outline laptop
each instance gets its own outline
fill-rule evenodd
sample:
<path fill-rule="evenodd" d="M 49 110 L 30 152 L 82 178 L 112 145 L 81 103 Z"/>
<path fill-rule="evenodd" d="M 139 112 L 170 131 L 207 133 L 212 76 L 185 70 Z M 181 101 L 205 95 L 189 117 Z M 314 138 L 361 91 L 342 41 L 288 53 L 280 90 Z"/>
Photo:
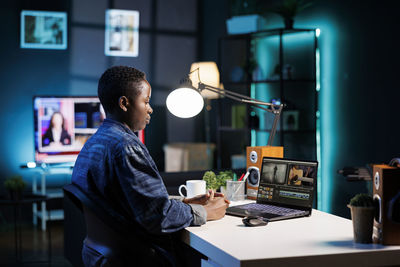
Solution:
<path fill-rule="evenodd" d="M 276 158 L 264 157 L 262 163 L 259 180 L 259 184 L 256 203 L 250 203 L 242 205 L 232 206 L 226 210 L 226 214 L 243 217 L 250 216 L 256 216 L 261 217 L 267 221 L 274 221 L 307 216 L 311 215 L 313 200 L 316 188 L 316 184 L 318 164 L 318 161 L 310 161 Z"/>

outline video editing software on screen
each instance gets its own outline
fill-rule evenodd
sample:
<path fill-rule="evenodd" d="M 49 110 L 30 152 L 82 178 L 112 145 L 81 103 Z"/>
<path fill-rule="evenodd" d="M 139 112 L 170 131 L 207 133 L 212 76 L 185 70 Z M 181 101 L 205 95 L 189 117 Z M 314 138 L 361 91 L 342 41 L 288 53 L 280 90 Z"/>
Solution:
<path fill-rule="evenodd" d="M 298 205 L 306 207 L 312 207 L 313 194 L 317 173 L 317 164 L 313 162 L 300 162 L 293 160 L 284 160 L 264 158 L 260 177 L 260 181 L 258 195 L 258 201 L 262 203 L 277 203 L 291 205 Z"/>

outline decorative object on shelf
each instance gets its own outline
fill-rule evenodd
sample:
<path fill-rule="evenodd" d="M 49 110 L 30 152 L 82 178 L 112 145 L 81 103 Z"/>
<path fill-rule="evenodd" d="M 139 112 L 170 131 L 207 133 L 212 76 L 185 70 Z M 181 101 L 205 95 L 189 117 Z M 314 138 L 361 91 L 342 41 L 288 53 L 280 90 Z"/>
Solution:
<path fill-rule="evenodd" d="M 236 16 L 232 17 L 226 21 L 227 29 L 228 34 L 242 34 L 254 32 L 259 31 L 257 30 L 262 29 L 265 24 L 265 19 L 262 17 L 258 15 L 243 15 L 241 16 Z"/>
<path fill-rule="evenodd" d="M 139 11 L 127 10 L 110 9 L 106 11 L 106 19 L 105 42 L 105 55 L 110 56 L 138 57 L 139 52 Z"/>
<path fill-rule="evenodd" d="M 260 123 L 259 117 L 254 110 L 250 112 L 249 118 L 249 122 L 248 124 L 251 129 L 259 129 Z"/>
<path fill-rule="evenodd" d="M 282 75 L 284 80 L 292 80 L 293 78 L 294 71 L 294 67 L 293 66 L 289 64 L 285 64 L 282 71 Z"/>
<path fill-rule="evenodd" d="M 374 212 L 375 210 L 373 204 L 373 199 L 370 195 L 362 193 L 363 194 L 358 194 L 353 197 L 348 205 L 351 211 L 351 217 L 353 222 L 354 242 L 359 243 L 371 243 L 372 241 L 373 220 L 374 216 Z"/>
<path fill-rule="evenodd" d="M 21 30 L 20 32 L 21 48 L 42 49 L 57 49 L 62 50 L 67 48 L 67 13 L 65 12 L 34 11 L 26 10 L 21 10 Z"/>
<path fill-rule="evenodd" d="M 236 66 L 232 68 L 230 75 L 230 80 L 233 82 L 239 82 L 243 80 L 245 76 L 244 73 L 245 75 L 243 68 L 240 66 Z"/>
<path fill-rule="evenodd" d="M 260 8 L 261 1 L 257 0 L 229 0 L 230 12 L 230 18 L 226 22 L 227 30 L 228 34 L 244 34 L 254 32 L 260 30 L 264 27 L 265 23 L 265 18 L 264 18 Z"/>
<path fill-rule="evenodd" d="M 282 115 L 283 123 L 283 130 L 295 131 L 299 129 L 299 111 L 297 110 L 285 110 Z"/>
<path fill-rule="evenodd" d="M 274 68 L 274 70 L 272 74 L 269 78 L 269 80 L 271 80 L 276 81 L 280 79 L 280 64 L 276 64 Z"/>
<path fill-rule="evenodd" d="M 26 182 L 21 178 L 23 177 L 19 175 L 15 175 L 5 180 L 4 185 L 9 194 L 11 200 L 21 200 L 22 198 L 22 193 L 25 187 L 26 187 Z"/>
<path fill-rule="evenodd" d="M 271 12 L 281 15 L 284 20 L 284 24 L 286 29 L 292 29 L 294 24 L 294 18 L 296 15 L 312 5 L 312 2 L 304 0 L 282 0 L 281 4 L 269 10 Z"/>
<path fill-rule="evenodd" d="M 237 129 L 241 129 L 245 127 L 246 123 L 246 115 L 247 111 L 246 109 L 246 105 L 240 104 L 235 104 L 237 105 L 232 105 L 231 110 L 231 114 L 232 128 Z"/>

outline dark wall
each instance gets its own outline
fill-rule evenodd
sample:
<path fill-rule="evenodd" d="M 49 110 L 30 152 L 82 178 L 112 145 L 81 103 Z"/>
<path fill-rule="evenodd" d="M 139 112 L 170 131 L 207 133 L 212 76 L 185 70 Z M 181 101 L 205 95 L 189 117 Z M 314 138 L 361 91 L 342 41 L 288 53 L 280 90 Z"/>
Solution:
<path fill-rule="evenodd" d="M 297 26 L 312 26 L 321 28 L 320 46 L 321 50 L 321 90 L 320 96 L 322 152 L 321 165 L 323 188 L 321 193 L 323 201 L 321 208 L 336 214 L 349 217 L 350 215 L 346 205 L 351 197 L 358 192 L 367 192 L 372 190 L 370 182 L 347 182 L 344 177 L 338 175 L 336 171 L 346 166 L 364 166 L 369 163 L 389 162 L 391 158 L 399 156 L 400 145 L 396 138 L 396 134 L 400 129 L 398 124 L 395 120 L 395 114 L 398 109 L 399 89 L 397 78 L 400 40 L 395 38 L 396 26 L 394 19 L 396 15 L 396 8 L 392 1 L 370 1 L 352 1 L 344 3 L 339 1 L 316 1 L 314 7 L 298 17 Z"/>
<path fill-rule="evenodd" d="M 57 51 L 53 50 L 20 49 L 20 12 L 25 6 L 24 1 L 8 1 L 2 4 L 0 20 L 2 39 L 0 53 L 1 65 L 0 79 L 2 86 L 0 93 L 0 108 L 1 112 L 0 123 L 2 129 L 0 136 L 1 155 L 0 168 L 2 186 L 2 179 L 18 171 L 19 164 L 33 160 L 34 155 L 32 97 L 36 94 L 48 95 L 53 94 L 59 95 L 68 92 L 69 82 L 69 69 L 70 59 L 68 50 Z M 58 11 L 63 10 L 70 10 L 70 4 L 68 0 L 63 2 L 43 1 L 36 6 L 44 9 L 46 5 L 50 10 Z M 28 4 L 26 8 L 34 8 Z"/>
<path fill-rule="evenodd" d="M 372 191 L 370 182 L 348 182 L 336 171 L 346 166 L 364 166 L 369 163 L 389 162 L 391 158 L 400 156 L 400 143 L 395 136 L 399 131 L 397 120 L 398 105 L 400 94 L 398 79 L 400 52 L 400 42 L 397 36 L 397 9 L 393 1 L 344 1 L 325 0 L 314 2 L 313 6 L 298 15 L 295 19 L 295 28 L 321 28 L 319 40 L 321 63 L 321 88 L 319 100 L 319 107 L 321 114 L 321 159 L 319 171 L 321 175 L 320 209 L 349 218 L 350 214 L 346 205 L 351 197 L 358 192 Z M 204 22 L 203 58 L 207 60 L 217 60 L 216 40 L 225 34 L 225 19 L 229 14 L 227 1 L 205 1 L 204 6 L 210 19 Z M 283 27 L 283 21 L 277 14 L 268 14 L 266 18 L 266 29 Z M 278 1 L 269 1 L 271 5 Z"/>
<path fill-rule="evenodd" d="M 194 60 L 217 60 L 217 39 L 225 34 L 225 20 L 229 14 L 227 0 L 221 1 L 203 0 L 201 10 L 202 18 L 182 15 L 196 13 L 197 1 L 190 1 L 192 7 L 186 10 L 187 1 L 137 1 L 121 1 L 114 1 L 115 8 L 142 9 L 141 22 L 142 30 L 140 40 L 140 58 L 106 58 L 103 52 L 104 37 L 102 21 L 109 1 L 96 1 L 95 7 L 88 1 L 64 1 L 59 2 L 41 1 L 7 1 L 2 4 L 0 23 L 3 35 L 0 52 L 1 66 L 0 79 L 2 86 L 0 93 L 1 124 L 0 144 L 2 148 L 0 165 L 2 178 L 19 171 L 18 164 L 33 160 L 33 139 L 32 96 L 36 94 L 95 94 L 98 76 L 111 64 L 127 64 L 138 66 L 147 72 L 153 87 L 153 105 L 157 106 L 161 123 L 154 126 L 157 131 L 148 131 L 149 148 L 154 149 L 163 149 L 154 145 L 150 140 L 180 141 L 202 141 L 204 137 L 201 133 L 202 116 L 187 122 L 173 118 L 165 111 L 164 101 L 168 92 L 187 71 Z M 313 6 L 296 17 L 295 27 L 317 27 L 321 29 L 319 44 L 321 52 L 321 87 L 320 98 L 322 150 L 320 168 L 322 183 L 320 208 L 343 216 L 349 216 L 346 204 L 351 196 L 358 192 L 370 190 L 370 183 L 349 183 L 336 172 L 345 166 L 363 166 L 368 163 L 387 162 L 392 158 L 399 155 L 400 145 L 396 137 L 398 130 L 397 116 L 399 94 L 398 69 L 400 42 L 397 37 L 396 7 L 392 1 L 339 1 L 315 1 Z M 73 22 L 70 28 L 69 47 L 64 51 L 19 49 L 19 14 L 21 9 L 37 9 L 70 10 L 69 21 Z M 282 19 L 276 15 L 268 15 L 266 28 L 283 27 Z M 155 3 L 160 3 L 154 18 L 151 6 Z M 187 19 L 191 22 L 182 22 L 177 18 Z M 162 155 L 161 151 L 151 153 Z M 195 26 L 199 21 L 201 27 Z"/>
<path fill-rule="evenodd" d="M 199 4 L 198 0 L 177 0 L 165 1 L 91 0 L 37 1 L 15 0 L 2 3 L 0 13 L 2 40 L 0 47 L 0 79 L 2 86 L 0 93 L 0 108 L 2 115 L 0 119 L 2 130 L 0 134 L 1 159 L 0 166 L 0 189 L 3 187 L 3 179 L 20 172 L 28 181 L 34 172 L 19 169 L 20 165 L 34 160 L 34 144 L 32 96 L 37 95 L 97 95 L 97 80 L 108 67 L 115 65 L 128 65 L 136 67 L 144 71 L 152 87 L 152 98 L 151 103 L 157 113 L 153 115 L 152 124 L 146 131 L 146 141 L 150 151 L 161 171 L 164 163 L 163 144 L 171 142 L 182 141 L 193 142 L 202 140 L 195 126 L 202 119 L 180 120 L 172 117 L 166 110 L 165 100 L 170 90 L 179 84 L 179 80 L 189 71 L 191 63 L 198 60 L 200 39 L 198 8 Z M 20 10 L 66 11 L 68 15 L 68 48 L 64 50 L 20 49 Z M 139 45 L 139 57 L 108 57 L 104 55 L 105 10 L 108 8 L 139 10 L 140 14 Z M 180 131 L 184 127 L 189 130 Z"/>

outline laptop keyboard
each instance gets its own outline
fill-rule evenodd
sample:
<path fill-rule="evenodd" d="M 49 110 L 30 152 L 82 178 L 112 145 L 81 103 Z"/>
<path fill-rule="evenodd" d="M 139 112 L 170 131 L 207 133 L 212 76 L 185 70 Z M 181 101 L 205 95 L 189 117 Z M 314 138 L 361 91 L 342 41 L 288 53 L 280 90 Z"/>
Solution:
<path fill-rule="evenodd" d="M 304 213 L 304 211 L 300 210 L 298 210 L 282 207 L 265 204 L 249 203 L 251 204 L 247 204 L 246 209 L 249 211 L 254 211 L 258 212 L 274 214 L 279 215 L 295 215 Z"/>

